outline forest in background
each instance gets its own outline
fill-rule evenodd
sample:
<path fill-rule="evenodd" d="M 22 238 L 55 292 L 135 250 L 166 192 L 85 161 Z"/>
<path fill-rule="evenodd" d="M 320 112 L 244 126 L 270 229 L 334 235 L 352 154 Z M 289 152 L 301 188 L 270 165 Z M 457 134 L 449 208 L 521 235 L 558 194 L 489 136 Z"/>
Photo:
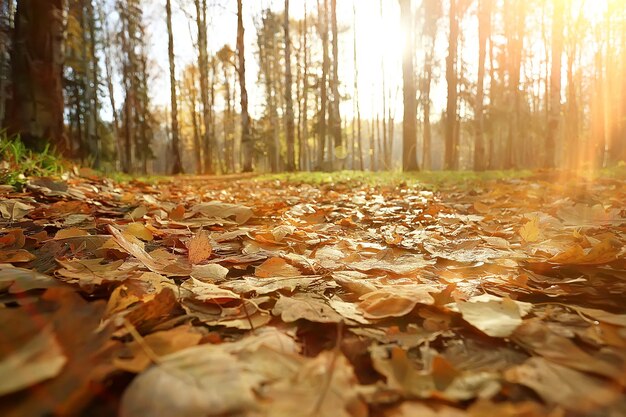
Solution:
<path fill-rule="evenodd" d="M 619 0 L 448 0 L 392 0 L 350 1 L 351 15 L 337 15 L 346 0 L 284 1 L 265 2 L 251 25 L 245 26 L 244 12 L 252 0 L 169 0 L 5 0 L 0 7 L 0 121 L 9 135 L 18 134 L 27 146 L 37 151 L 51 145 L 65 156 L 98 169 L 134 173 L 199 173 L 266 172 L 353 169 L 357 170 L 430 169 L 602 168 L 626 161 L 626 2 Z M 236 13 L 237 35 L 216 49 L 211 40 L 218 36 L 213 17 L 224 8 Z M 361 44 L 363 31 L 385 34 L 394 18 L 402 36 L 394 44 L 373 48 Z M 162 19 L 167 28 L 167 61 L 162 63 L 148 43 L 155 30 L 155 19 Z M 157 104 L 154 79 L 167 72 L 169 105 Z M 380 14 L 380 27 L 360 27 L 358 16 Z M 360 72 L 380 74 L 369 98 Z M 264 99 L 260 108 L 250 109 L 249 90 L 261 91 Z M 177 46 L 191 42 L 195 50 L 193 58 L 177 56 Z M 383 49 L 399 49 L 403 52 L 399 60 L 389 59 Z M 257 76 L 252 84 L 246 74 L 253 63 Z M 148 6 L 160 11 L 157 17 L 145 15 Z M 304 7 L 302 17 L 294 18 L 289 12 Z M 185 28 L 172 16 L 184 13 Z M 366 50 L 371 67 L 360 66 Z M 254 32 L 253 43 L 244 41 L 247 32 Z M 401 79 L 389 79 L 401 69 Z"/>

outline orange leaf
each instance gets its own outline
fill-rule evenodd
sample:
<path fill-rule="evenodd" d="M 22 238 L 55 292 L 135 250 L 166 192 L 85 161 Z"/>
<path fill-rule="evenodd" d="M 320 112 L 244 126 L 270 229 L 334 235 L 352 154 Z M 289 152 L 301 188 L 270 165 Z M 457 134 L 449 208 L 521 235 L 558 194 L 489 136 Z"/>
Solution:
<path fill-rule="evenodd" d="M 208 259 L 211 255 L 212 251 L 212 247 L 210 242 L 209 237 L 207 232 L 201 230 L 196 234 L 187 242 L 188 254 L 188 258 L 191 264 L 197 264 L 203 261 Z"/>

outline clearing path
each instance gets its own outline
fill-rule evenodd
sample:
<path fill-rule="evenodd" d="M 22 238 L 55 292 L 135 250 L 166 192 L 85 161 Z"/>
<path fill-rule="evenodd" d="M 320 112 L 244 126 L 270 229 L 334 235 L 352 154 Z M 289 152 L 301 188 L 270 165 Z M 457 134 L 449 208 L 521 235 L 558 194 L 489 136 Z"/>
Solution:
<path fill-rule="evenodd" d="M 0 187 L 0 394 L 0 415 L 24 417 L 50 415 L 185 417 L 206 416 L 331 417 L 474 416 L 626 416 L 626 181 L 612 179 L 573 182 L 530 178 L 432 186 L 406 183 L 372 186 L 358 181 L 317 185 L 245 177 L 179 177 L 153 184 L 136 181 L 123 185 L 99 177 L 62 180 L 32 179 L 23 192 Z"/>

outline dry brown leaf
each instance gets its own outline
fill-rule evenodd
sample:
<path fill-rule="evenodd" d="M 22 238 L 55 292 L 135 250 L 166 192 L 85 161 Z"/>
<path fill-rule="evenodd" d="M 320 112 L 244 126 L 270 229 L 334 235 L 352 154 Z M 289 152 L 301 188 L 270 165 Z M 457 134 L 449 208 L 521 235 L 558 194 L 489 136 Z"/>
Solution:
<path fill-rule="evenodd" d="M 115 358 L 114 361 L 115 366 L 122 370 L 129 372 L 138 373 L 144 370 L 151 364 L 151 360 L 146 351 L 146 345 L 158 358 L 199 344 L 202 338 L 202 334 L 188 325 L 182 325 L 169 330 L 155 332 L 148 335 L 143 338 L 143 344 L 135 341 L 129 345 L 129 349 L 132 356 L 131 358 Z"/>
<path fill-rule="evenodd" d="M 582 373 L 539 357 L 532 357 L 523 364 L 510 369 L 505 372 L 505 378 L 510 382 L 521 384 L 532 389 L 549 404 L 558 405 L 568 410 L 584 414 L 609 408 L 619 400 L 621 393 L 607 380 Z"/>
<path fill-rule="evenodd" d="M 306 294 L 297 294 L 291 297 L 281 296 L 276 303 L 272 312 L 275 316 L 280 316 L 283 321 L 289 323 L 302 319 L 313 322 L 320 323 L 338 323 L 344 321 L 344 317 L 339 314 L 323 299 L 317 296 Z"/>
<path fill-rule="evenodd" d="M 400 287 L 396 289 L 383 289 L 367 293 L 360 297 L 361 302 L 358 305 L 358 309 L 362 312 L 364 317 L 368 319 L 380 319 L 390 317 L 401 317 L 406 315 L 412 311 L 418 303 L 428 305 L 434 304 L 434 298 L 429 294 L 434 290 L 431 288 L 425 288 L 419 289 L 414 287 L 404 288 Z"/>
<path fill-rule="evenodd" d="M 35 335 L 18 349 L 7 357 L 0 357 L 0 375 L 5 375 L 0 380 L 0 396 L 15 392 L 56 376 L 60 373 L 67 360 L 50 326 L 48 326 Z"/>
<path fill-rule="evenodd" d="M 212 251 L 212 246 L 209 237 L 208 233 L 206 231 L 200 230 L 187 242 L 188 254 L 188 258 L 191 264 L 194 265 L 206 260 L 210 258 Z"/>
<path fill-rule="evenodd" d="M 71 227 L 71 228 L 62 229 L 58 231 L 55 235 L 53 239 L 56 240 L 72 238 L 77 237 L 89 236 L 90 234 L 86 231 L 75 227 Z"/>
<path fill-rule="evenodd" d="M 502 298 L 487 294 L 474 297 L 467 301 L 456 301 L 456 307 L 466 321 L 486 334 L 493 337 L 509 337 L 522 322 L 522 317 L 526 316 L 532 308 L 532 304 L 512 300 L 508 298 Z"/>
<path fill-rule="evenodd" d="M 260 265 L 256 268 L 255 275 L 262 278 L 277 277 L 293 277 L 300 276 L 301 272 L 295 267 L 286 262 L 283 258 L 274 257 L 267 260 Z"/>
<path fill-rule="evenodd" d="M 0 250 L 0 263 L 23 263 L 28 262 L 33 260 L 37 257 L 28 251 L 23 249 L 17 249 L 15 250 Z"/>

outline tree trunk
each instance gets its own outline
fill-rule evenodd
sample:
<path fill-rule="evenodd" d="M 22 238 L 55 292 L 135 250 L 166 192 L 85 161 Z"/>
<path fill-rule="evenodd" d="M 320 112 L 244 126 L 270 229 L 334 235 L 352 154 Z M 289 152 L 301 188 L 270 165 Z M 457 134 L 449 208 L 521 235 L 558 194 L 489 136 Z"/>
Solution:
<path fill-rule="evenodd" d="M 322 170 L 324 161 L 324 150 L 326 143 L 327 126 L 326 122 L 327 104 L 328 100 L 327 83 L 330 64 L 328 46 L 328 0 L 324 0 L 324 7 L 322 11 L 319 0 L 317 1 L 318 13 L 320 20 L 319 27 L 322 44 L 323 61 L 322 66 L 322 76 L 320 82 L 320 97 L 319 118 L 318 122 L 319 126 L 319 143 L 317 151 L 317 170 Z"/>
<path fill-rule="evenodd" d="M 364 171 L 364 165 L 363 144 L 361 128 L 361 119 L 358 83 L 359 73 L 358 69 L 357 42 L 356 4 L 353 0 L 353 48 L 354 56 L 353 54 L 354 72 L 354 99 L 356 107 L 356 116 L 357 120 L 355 144 L 356 152 L 358 156 L 358 165 L 360 170 Z M 355 166 L 356 155 L 353 155 L 353 170 Z"/>
<path fill-rule="evenodd" d="M 484 128 L 484 90 L 485 68 L 487 42 L 491 29 L 491 13 L 493 0 L 479 0 L 478 22 L 479 40 L 479 51 L 478 74 L 477 90 L 475 112 L 475 131 L 474 154 L 474 171 L 482 171 L 486 168 L 485 157 Z"/>
<path fill-rule="evenodd" d="M 65 0 L 19 0 L 17 8 L 13 38 L 13 49 L 11 54 L 13 91 L 8 118 L 9 131 L 20 135 L 25 145 L 31 149 L 41 151 L 49 144 L 55 146 L 59 151 L 68 153 L 69 149 L 64 131 L 63 115 L 64 111 L 63 84 L 64 46 L 64 22 Z"/>
<path fill-rule="evenodd" d="M 425 0 L 423 4 L 424 10 L 424 33 L 429 43 L 425 49 L 424 64 L 424 78 L 421 91 L 422 99 L 424 128 L 423 129 L 423 144 L 422 167 L 425 170 L 430 170 L 432 166 L 432 135 L 430 118 L 431 112 L 431 92 L 433 76 L 433 71 L 438 21 L 441 16 L 442 6 L 439 0 Z"/>
<path fill-rule="evenodd" d="M 168 31 L 168 51 L 170 79 L 171 117 L 172 147 L 172 156 L 173 160 L 172 171 L 171 171 L 173 175 L 179 174 L 183 172 L 180 150 L 180 144 L 178 120 L 178 110 L 176 88 L 176 77 L 174 51 L 174 44 L 172 26 L 172 21 L 171 0 L 166 0 L 167 29 Z"/>
<path fill-rule="evenodd" d="M 509 127 L 508 136 L 505 148 L 504 163 L 504 169 L 511 169 L 517 167 L 517 153 L 514 148 L 519 145 L 521 114 L 521 99 L 519 89 L 521 74 L 521 66 L 525 25 L 525 21 L 526 7 L 525 0 L 515 0 L 510 6 L 508 10 L 510 22 L 505 22 L 505 26 L 510 25 L 510 27 L 507 31 L 507 51 L 509 62 L 508 70 L 509 80 L 509 95 L 512 102 L 512 106 L 509 119 Z"/>
<path fill-rule="evenodd" d="M 302 107 L 302 144 L 303 148 L 300 150 L 301 156 L 301 169 L 311 170 L 311 151 L 309 147 L 308 112 L 308 92 L 309 70 L 308 66 L 309 62 L 308 39 L 308 20 L 307 1 L 304 5 L 303 32 L 303 66 Z"/>
<path fill-rule="evenodd" d="M 198 63 L 200 86 L 200 97 L 202 105 L 202 119 L 204 128 L 203 137 L 203 149 L 204 165 L 202 170 L 204 174 L 211 174 L 214 172 L 213 165 L 213 146 L 211 139 L 214 131 L 211 128 L 211 106 L 209 102 L 209 85 L 208 76 L 209 70 L 207 44 L 208 44 L 206 23 L 207 7 L 206 0 L 194 0 L 196 12 L 196 24 L 198 36 Z"/>
<path fill-rule="evenodd" d="M 248 95 L 246 87 L 245 70 L 244 30 L 242 7 L 242 0 L 237 0 L 237 18 L 238 22 L 237 33 L 237 40 L 238 72 L 240 88 L 241 118 L 241 140 L 243 155 L 243 172 L 252 172 L 253 168 L 253 143 L 251 133 L 250 120 L 248 110 Z"/>
<path fill-rule="evenodd" d="M 445 124 L 445 147 L 444 168 L 449 170 L 456 169 L 457 164 L 455 158 L 456 152 L 454 148 L 456 140 L 455 140 L 457 125 L 457 103 L 458 99 L 457 82 L 456 65 L 459 30 L 459 23 L 457 17 L 457 0 L 450 0 L 449 23 L 449 42 L 448 55 L 446 61 L 447 101 Z"/>
<path fill-rule="evenodd" d="M 556 138 L 558 133 L 561 115 L 561 78 L 562 62 L 563 44 L 564 10 L 564 1 L 558 0 L 554 2 L 554 6 L 552 28 L 552 54 L 549 89 L 549 111 L 547 132 L 545 158 L 543 165 L 546 168 L 554 168 L 556 163 L 555 159 L 556 155 Z"/>
<path fill-rule="evenodd" d="M 403 101 L 404 105 L 403 122 L 403 143 L 402 141 L 403 156 L 402 165 L 403 171 L 415 171 L 419 170 L 416 153 L 417 147 L 417 108 L 416 89 L 414 65 L 414 53 L 413 18 L 410 0 L 400 0 L 400 10 L 403 28 L 405 35 L 405 42 L 402 65 L 403 71 Z"/>
<path fill-rule="evenodd" d="M 338 167 L 342 167 L 345 156 L 346 149 L 344 147 L 342 132 L 342 125 L 340 111 L 340 105 L 341 99 L 339 91 L 339 61 L 340 61 L 338 45 L 338 35 L 337 10 L 337 0 L 331 0 L 331 20 L 332 42 L 333 65 L 332 68 L 332 93 L 333 97 L 332 106 L 332 125 L 331 127 L 334 140 L 334 146 L 335 150 L 340 152 L 341 161 L 337 161 Z"/>
<path fill-rule="evenodd" d="M 285 42 L 285 90 L 286 112 L 285 114 L 286 120 L 287 163 L 286 170 L 289 172 L 295 171 L 295 135 L 294 116 L 292 90 L 291 56 L 291 44 L 289 22 L 289 0 L 285 0 L 284 24 Z"/>

